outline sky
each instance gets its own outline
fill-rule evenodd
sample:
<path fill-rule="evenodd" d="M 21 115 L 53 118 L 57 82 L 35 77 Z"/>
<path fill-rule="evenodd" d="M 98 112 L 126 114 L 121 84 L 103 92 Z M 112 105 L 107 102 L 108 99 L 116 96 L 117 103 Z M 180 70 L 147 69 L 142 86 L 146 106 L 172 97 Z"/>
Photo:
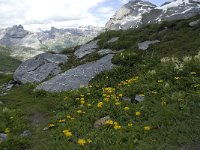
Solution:
<path fill-rule="evenodd" d="M 92 25 L 93 26 L 104 26 L 105 24 L 121 6 L 128 2 L 128 0 L 0 0 L 0 28 L 11 27 L 9 26 L 21 24 L 28 30 L 36 30 L 37 28 L 46 29 L 50 28 L 52 26 L 59 28 L 72 27 Z M 145 0 L 151 2 L 159 6 L 167 0 Z"/>

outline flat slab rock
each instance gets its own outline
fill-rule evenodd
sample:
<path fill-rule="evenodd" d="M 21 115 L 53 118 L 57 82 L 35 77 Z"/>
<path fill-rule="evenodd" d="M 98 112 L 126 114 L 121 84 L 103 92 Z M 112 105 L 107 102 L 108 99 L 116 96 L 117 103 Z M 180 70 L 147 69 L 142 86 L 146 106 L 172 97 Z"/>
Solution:
<path fill-rule="evenodd" d="M 159 40 L 155 40 L 153 41 L 145 41 L 141 43 L 138 43 L 138 48 L 141 50 L 147 50 L 149 47 L 149 45 L 161 42 Z"/>
<path fill-rule="evenodd" d="M 194 27 L 198 25 L 199 23 L 200 25 L 200 19 L 197 20 L 189 23 L 189 26 Z"/>
<path fill-rule="evenodd" d="M 97 42 L 99 41 L 97 40 L 93 41 L 92 41 L 88 43 L 83 45 L 78 49 L 74 52 L 74 54 L 77 58 L 81 59 L 79 58 L 82 58 L 87 55 L 91 53 L 96 51 L 98 47 Z"/>
<path fill-rule="evenodd" d="M 68 58 L 66 55 L 58 54 L 43 53 L 43 54 L 38 55 L 22 63 L 17 69 L 14 74 L 14 80 L 15 80 L 23 84 L 28 83 L 40 82 L 44 80 L 50 75 L 55 75 L 59 74 L 61 70 L 60 65 L 65 64 L 63 63 L 67 62 Z"/>
<path fill-rule="evenodd" d="M 113 38 L 106 42 L 109 43 L 107 44 L 113 43 L 119 40 L 119 37 L 115 37 Z"/>
<path fill-rule="evenodd" d="M 103 71 L 109 70 L 113 68 L 114 66 L 111 61 L 114 55 L 112 54 L 110 54 L 106 56 L 95 62 L 91 62 L 86 64 L 81 65 L 75 68 L 69 70 L 59 75 L 58 75 L 50 80 L 43 83 L 37 86 L 35 90 L 44 90 L 50 92 L 59 92 L 71 90 L 80 88 L 81 85 L 86 86 L 88 86 L 89 82 L 98 74 Z"/>

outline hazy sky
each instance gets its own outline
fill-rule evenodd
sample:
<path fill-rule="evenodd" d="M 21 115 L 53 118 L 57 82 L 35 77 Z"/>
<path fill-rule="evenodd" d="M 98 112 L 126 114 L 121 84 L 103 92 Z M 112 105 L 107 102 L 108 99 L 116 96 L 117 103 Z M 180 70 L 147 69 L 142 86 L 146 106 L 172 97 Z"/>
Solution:
<path fill-rule="evenodd" d="M 6 27 L 11 26 L 17 24 L 22 24 L 27 29 L 31 30 L 39 27 L 42 28 L 48 28 L 54 26 L 59 28 L 64 27 L 72 27 L 81 25 L 85 25 L 104 26 L 108 20 L 115 12 L 118 9 L 124 4 L 128 2 L 128 0 L 0 0 L 0 27 Z M 163 4 L 166 0 L 147 0 L 157 5 Z"/>

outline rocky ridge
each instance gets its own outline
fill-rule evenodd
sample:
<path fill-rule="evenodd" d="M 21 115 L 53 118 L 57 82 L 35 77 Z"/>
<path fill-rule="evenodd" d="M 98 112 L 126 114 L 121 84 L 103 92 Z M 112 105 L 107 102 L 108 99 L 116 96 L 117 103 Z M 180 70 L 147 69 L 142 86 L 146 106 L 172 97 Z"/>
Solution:
<path fill-rule="evenodd" d="M 126 4 L 119 9 L 110 20 L 106 23 L 106 28 L 110 30 L 117 30 L 121 29 L 125 30 L 131 28 L 136 28 L 152 23 L 157 23 L 163 21 L 169 21 L 173 20 L 186 19 L 195 15 L 200 14 L 200 2 L 197 0 L 176 0 L 169 2 L 164 3 L 164 4 L 159 7 L 149 2 L 140 0 L 131 0 Z"/>

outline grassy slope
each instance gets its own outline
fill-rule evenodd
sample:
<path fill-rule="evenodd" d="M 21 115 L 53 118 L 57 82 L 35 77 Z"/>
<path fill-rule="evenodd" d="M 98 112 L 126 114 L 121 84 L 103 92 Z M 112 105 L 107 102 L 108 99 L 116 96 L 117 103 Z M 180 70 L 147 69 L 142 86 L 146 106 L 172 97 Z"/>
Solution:
<path fill-rule="evenodd" d="M 200 88 L 199 84 L 200 62 L 200 54 L 197 53 L 200 49 L 200 36 L 199 38 L 200 27 L 192 28 L 187 25 L 190 21 L 199 17 L 188 20 L 179 21 L 148 26 L 137 30 L 119 31 L 110 31 L 99 35 L 101 48 L 110 48 L 118 50 L 125 49 L 126 51 L 115 56 L 113 62 L 120 66 L 109 72 L 105 72 L 97 76 L 91 83 L 92 87 L 58 94 L 51 94 L 44 92 L 31 92 L 35 85 L 25 85 L 14 89 L 6 96 L 0 98 L 5 104 L 0 106 L 0 121 L 0 132 L 4 132 L 7 127 L 11 129 L 9 140 L 5 142 L 0 143 L 0 148 L 15 149 L 24 149 L 27 147 L 34 150 L 77 149 L 114 149 L 179 149 L 188 145 L 193 145 L 193 142 L 198 142 L 200 137 L 200 115 L 199 110 Z M 120 125 L 121 129 L 115 130 L 113 125 L 105 125 L 98 129 L 94 129 L 93 125 L 96 120 L 107 115 Z M 159 39 L 162 43 L 151 46 L 148 51 L 138 51 L 137 46 L 137 42 Z M 128 97 L 134 100 L 135 94 L 144 94 L 145 98 L 143 102 L 139 103 L 129 103 L 121 100 L 121 95 Z M 33 134 L 32 139 L 25 139 L 18 136 L 25 129 L 31 130 Z M 86 139 L 91 139 L 92 143 L 81 146 L 77 144 L 77 140 L 81 138 Z M 120 36 L 119 42 L 109 45 L 105 42 L 116 36 Z M 66 129 L 70 130 L 74 135 L 71 137 L 65 137 L 62 131 Z M 81 62 L 72 59 L 73 65 L 65 66 L 65 69 L 75 66 Z M 46 131 L 42 129 L 52 122 L 55 126 Z M 144 126 L 149 126 L 151 131 L 144 131 Z M 95 54 L 93 54 L 87 58 L 92 59 L 97 58 Z M 103 102 L 103 107 L 99 108 L 97 106 L 99 102 Z M 76 110 L 81 110 L 86 113 L 79 114 Z M 141 112 L 141 116 L 135 116 L 137 111 Z M 67 114 L 76 119 L 67 119 Z M 106 87 L 113 87 L 108 90 L 101 90 Z M 128 123 L 132 123 L 133 127 L 129 127 Z M 123 110 L 126 106 L 130 110 Z M 167 31 L 162 30 L 167 26 Z M 164 57 L 170 57 L 165 59 L 160 59 Z M 183 57 L 187 55 L 191 57 Z M 82 103 L 79 99 L 82 98 Z"/>
<path fill-rule="evenodd" d="M 15 69 L 19 66 L 21 62 L 20 61 L 13 58 L 9 56 L 9 49 L 7 49 L 3 47 L 0 46 L 0 72 L 11 72 L 15 71 Z"/>

